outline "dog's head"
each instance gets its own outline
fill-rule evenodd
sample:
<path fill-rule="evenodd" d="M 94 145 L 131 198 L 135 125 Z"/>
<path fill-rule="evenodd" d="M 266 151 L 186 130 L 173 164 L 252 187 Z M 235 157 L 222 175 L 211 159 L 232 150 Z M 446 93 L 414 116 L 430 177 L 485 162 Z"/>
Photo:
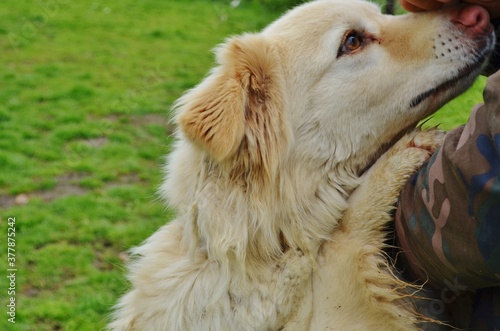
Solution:
<path fill-rule="evenodd" d="M 183 96 L 176 105 L 178 123 L 182 145 L 197 153 L 198 157 L 186 156 L 193 153 L 178 152 L 176 163 L 171 168 L 171 181 L 164 186 L 174 205 L 186 205 L 185 200 L 192 200 L 200 186 L 200 179 L 192 176 L 215 176 L 226 187 L 236 182 L 237 191 L 255 193 L 251 200 L 259 200 L 255 210 L 262 211 L 269 204 L 277 214 L 281 204 L 296 215 L 303 213 L 309 220 L 302 230 L 313 234 L 324 232 L 340 215 L 344 199 L 355 186 L 344 177 L 355 177 L 380 152 L 381 148 L 406 128 L 412 126 L 468 87 L 479 73 L 494 44 L 494 37 L 486 12 L 475 7 L 458 7 L 434 13 L 405 15 L 397 17 L 382 15 L 378 7 L 367 2 L 356 0 L 318 0 L 299 6 L 286 14 L 260 33 L 230 38 L 216 50 L 217 65 L 201 83 Z M 264 225 L 258 220 L 253 230 L 218 221 L 227 239 L 237 233 L 227 234 L 229 228 L 257 232 L 267 226 L 268 236 L 290 244 L 295 241 L 282 224 Z M 217 236 L 217 231 L 210 228 L 197 232 Z M 192 186 L 181 194 L 173 187 Z M 202 164 L 207 164 L 206 170 L 193 170 Z M 217 195 L 219 190 L 212 190 L 210 194 Z"/>
<path fill-rule="evenodd" d="M 373 149 L 369 141 L 386 142 L 403 128 L 420 120 L 469 86 L 478 74 L 494 43 L 491 27 L 472 27 L 463 22 L 463 7 L 434 13 L 395 17 L 382 15 L 376 5 L 356 0 L 325 0 L 313 2 L 297 7 L 272 24 L 261 33 L 231 38 L 216 50 L 218 65 L 204 81 L 181 99 L 178 109 L 178 121 L 185 136 L 220 163 L 240 152 L 250 153 L 263 162 L 273 159 L 291 141 L 310 141 L 312 150 L 325 146 L 327 154 L 337 156 L 339 160 L 349 158 L 364 145 L 367 149 Z"/>

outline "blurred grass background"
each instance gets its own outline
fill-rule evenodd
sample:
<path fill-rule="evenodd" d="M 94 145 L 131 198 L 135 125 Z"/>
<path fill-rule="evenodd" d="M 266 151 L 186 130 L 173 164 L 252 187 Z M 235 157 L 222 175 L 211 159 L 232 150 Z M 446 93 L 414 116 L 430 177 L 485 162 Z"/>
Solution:
<path fill-rule="evenodd" d="M 125 251 L 142 241 L 174 215 L 157 201 L 155 192 L 161 180 L 161 166 L 170 145 L 173 127 L 168 122 L 169 107 L 182 92 L 198 83 L 213 64 L 212 48 L 230 35 L 259 30 L 282 13 L 294 0 L 229 1 L 217 0 L 139 0 L 105 1 L 61 0 L 26 1 L 4 0 L 0 6 L 0 221 L 1 244 L 6 242 L 8 217 L 16 217 L 16 295 L 17 313 L 15 326 L 7 322 L 7 295 L 0 295 L 3 307 L 0 330 L 100 330 L 104 328 L 110 308 L 128 287 L 124 274 Z M 485 79 L 481 79 L 471 90 L 434 116 L 427 125 L 442 123 L 442 128 L 448 129 L 465 122 L 473 104 L 480 102 Z M 0 277 L 0 291 L 5 294 L 8 287 L 6 271 Z M 0 254 L 2 269 L 7 270 L 6 243 Z"/>

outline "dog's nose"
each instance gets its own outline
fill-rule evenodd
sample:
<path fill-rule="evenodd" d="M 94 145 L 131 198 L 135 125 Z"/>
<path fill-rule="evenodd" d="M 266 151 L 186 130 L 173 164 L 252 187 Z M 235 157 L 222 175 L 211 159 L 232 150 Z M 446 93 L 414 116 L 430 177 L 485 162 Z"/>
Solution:
<path fill-rule="evenodd" d="M 490 33 L 492 29 L 492 25 L 490 23 L 490 18 L 489 14 L 486 9 L 480 6 L 476 5 L 470 5 L 462 8 L 458 11 L 455 23 L 463 25 L 466 29 L 471 30 L 476 33 L 485 34 Z"/>

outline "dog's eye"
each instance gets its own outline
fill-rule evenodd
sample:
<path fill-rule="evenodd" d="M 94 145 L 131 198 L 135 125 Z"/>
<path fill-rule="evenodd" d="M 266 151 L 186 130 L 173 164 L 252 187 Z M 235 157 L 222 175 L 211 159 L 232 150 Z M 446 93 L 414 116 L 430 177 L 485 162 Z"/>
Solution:
<path fill-rule="evenodd" d="M 362 41 L 361 36 L 357 35 L 350 35 L 345 42 L 344 45 L 345 48 L 350 51 L 354 50 L 361 46 Z"/>
<path fill-rule="evenodd" d="M 365 38 L 363 34 L 357 31 L 349 31 L 349 32 L 345 34 L 341 45 L 338 52 L 338 56 L 340 56 L 347 53 L 351 53 L 359 49 L 363 44 L 365 40 Z"/>

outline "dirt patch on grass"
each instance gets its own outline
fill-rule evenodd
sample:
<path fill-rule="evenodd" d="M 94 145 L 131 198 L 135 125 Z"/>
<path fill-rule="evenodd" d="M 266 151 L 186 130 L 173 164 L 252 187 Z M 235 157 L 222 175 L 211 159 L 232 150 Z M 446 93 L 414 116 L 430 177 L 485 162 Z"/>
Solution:
<path fill-rule="evenodd" d="M 146 114 L 144 115 L 130 115 L 129 118 L 131 123 L 136 124 L 142 126 L 142 125 L 157 124 L 167 126 L 171 123 L 166 115 L 156 114 Z"/>
<path fill-rule="evenodd" d="M 56 178 L 57 182 L 53 188 L 49 190 L 43 190 L 27 193 L 23 193 L 16 195 L 0 195 L 0 208 L 6 209 L 15 206 L 19 206 L 27 204 L 31 199 L 40 199 L 46 202 L 50 202 L 59 198 L 72 195 L 74 196 L 83 195 L 91 192 L 91 190 L 80 186 L 79 181 L 87 177 L 87 174 L 73 174 L 60 175 Z M 145 184 L 145 182 L 139 178 L 138 174 L 127 174 L 117 178 L 116 180 L 108 183 L 103 187 L 106 189 L 113 188 L 125 185 L 138 183 Z"/>
<path fill-rule="evenodd" d="M 26 205 L 31 199 L 36 198 L 49 202 L 63 196 L 72 195 L 83 195 L 89 191 L 79 186 L 78 181 L 87 176 L 84 174 L 66 174 L 56 177 L 57 182 L 53 189 L 36 191 L 28 193 L 23 193 L 16 195 L 0 195 L 0 208 L 8 208 L 13 206 Z"/>
<path fill-rule="evenodd" d="M 110 140 L 106 137 L 100 137 L 98 138 L 87 139 L 83 142 L 87 145 L 91 147 L 97 148 L 102 146 L 108 143 L 109 141 Z"/>
<path fill-rule="evenodd" d="M 159 114 L 144 114 L 142 115 L 113 115 L 107 116 L 107 119 L 114 122 L 123 122 L 131 124 L 135 126 L 142 127 L 153 124 L 160 125 L 165 127 L 166 135 L 169 135 L 175 132 L 176 125 L 173 123 L 167 115 Z"/>
<path fill-rule="evenodd" d="M 89 191 L 79 186 L 78 181 L 86 177 L 86 175 L 78 174 L 65 174 L 57 177 L 57 183 L 54 188 L 50 190 L 46 190 L 35 192 L 34 194 L 36 197 L 48 202 L 63 196 L 72 195 L 83 195 Z"/>
<path fill-rule="evenodd" d="M 24 285 L 21 291 L 24 295 L 31 298 L 36 297 L 37 297 L 40 292 L 40 289 L 33 286 L 34 285 L 29 284 L 25 286 Z"/>

